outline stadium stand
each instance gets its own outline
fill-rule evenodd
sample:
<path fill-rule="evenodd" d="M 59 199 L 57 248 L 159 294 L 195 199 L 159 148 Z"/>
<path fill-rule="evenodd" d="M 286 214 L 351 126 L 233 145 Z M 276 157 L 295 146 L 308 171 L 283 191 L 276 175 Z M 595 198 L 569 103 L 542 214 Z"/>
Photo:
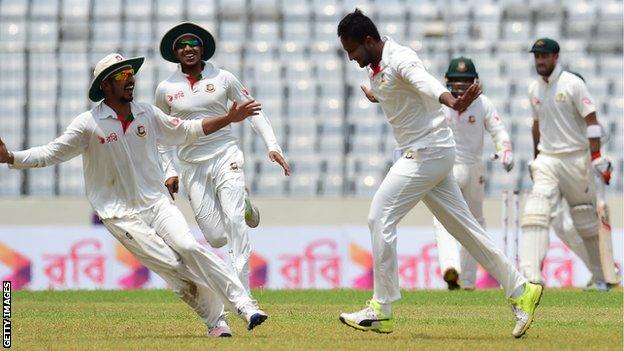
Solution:
<path fill-rule="evenodd" d="M 179 21 L 190 20 L 207 27 L 217 38 L 217 51 L 212 61 L 236 74 L 262 103 L 293 168 L 294 176 L 285 179 L 267 159 L 261 139 L 253 135 L 247 123 L 235 127 L 246 155 L 245 169 L 251 193 L 263 196 L 371 196 L 392 161 L 393 135 L 379 108 L 365 100 L 358 87 L 368 77 L 342 54 L 335 28 L 341 17 L 357 6 L 372 16 L 381 32 L 415 48 L 433 75 L 442 79 L 449 59 L 460 54 L 474 59 L 485 91 L 500 111 L 510 131 L 516 152 L 517 166 L 507 175 L 495 161 L 487 161 L 488 179 L 486 191 L 494 195 L 505 189 L 527 189 L 530 185 L 525 166 L 531 158 L 530 109 L 526 96 L 528 84 L 535 76 L 531 55 L 527 51 L 536 37 L 550 36 L 560 41 L 562 65 L 583 75 L 599 107 L 599 118 L 612 136 L 605 148 L 616 164 L 612 190 L 622 193 L 622 118 L 624 114 L 622 44 L 622 2 L 591 0 L 577 2 L 521 0 L 417 0 L 313 0 L 292 2 L 284 0 L 139 0 L 129 1 L 59 0 L 0 0 L 0 134 L 12 149 L 39 145 L 55 137 L 75 116 L 91 106 L 86 93 L 95 61 L 114 50 L 126 56 L 144 55 L 148 58 L 137 79 L 136 100 L 151 102 L 156 85 L 176 68 L 159 57 L 158 44 L 162 33 Z M 31 195 L 77 195 L 84 192 L 80 159 L 53 168 L 16 172 L 0 167 L 0 196 Z M 486 141 L 487 154 L 494 151 L 490 141 Z"/>

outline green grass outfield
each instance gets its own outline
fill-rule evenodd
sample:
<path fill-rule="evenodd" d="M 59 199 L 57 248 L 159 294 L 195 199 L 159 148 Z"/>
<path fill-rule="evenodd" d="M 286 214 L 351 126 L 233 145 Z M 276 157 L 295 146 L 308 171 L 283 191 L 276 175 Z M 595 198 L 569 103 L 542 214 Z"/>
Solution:
<path fill-rule="evenodd" d="M 254 291 L 254 295 L 270 317 L 267 322 L 251 332 L 246 331 L 244 323 L 236 316 L 230 314 L 230 323 L 234 333 L 234 338 L 213 339 L 205 337 L 206 328 L 188 307 L 167 290 L 110 291 L 18 292 L 13 293 L 13 349 L 20 350 L 55 349 L 64 350 L 117 350 L 122 349 L 145 350 L 344 350 L 431 350 L 435 349 L 498 350 L 524 349 L 543 350 L 567 349 L 572 350 L 623 350 L 623 294 L 621 289 L 605 293 L 547 289 L 538 308 L 535 322 L 524 338 L 516 340 L 511 336 L 513 316 L 500 290 L 468 292 L 426 291 L 405 291 L 400 301 L 394 305 L 395 332 L 387 335 L 358 331 L 342 325 L 338 320 L 339 312 L 361 309 L 372 293 L 365 291 L 340 290 L 330 291 L 305 290 L 301 291 Z"/>

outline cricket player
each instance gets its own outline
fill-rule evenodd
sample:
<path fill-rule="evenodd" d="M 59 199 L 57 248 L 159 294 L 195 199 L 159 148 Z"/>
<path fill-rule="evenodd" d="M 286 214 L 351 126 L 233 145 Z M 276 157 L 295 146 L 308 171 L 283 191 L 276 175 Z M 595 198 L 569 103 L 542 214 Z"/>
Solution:
<path fill-rule="evenodd" d="M 374 294 L 365 309 L 352 313 L 342 313 L 339 321 L 356 329 L 381 333 L 389 333 L 393 331 L 392 303 L 400 298 L 397 258 L 397 242 L 396 225 L 421 199 L 447 229 L 488 272 L 492 274 L 502 286 L 515 314 L 516 324 L 512 332 L 515 337 L 521 337 L 532 323 L 536 307 L 542 294 L 542 287 L 527 282 L 489 238 L 471 213 L 451 172 L 455 161 L 455 143 L 442 109 L 442 104 L 459 111 L 465 111 L 481 92 L 477 84 L 471 85 L 460 98 L 456 98 L 425 70 L 422 62 L 414 51 L 395 42 L 389 37 L 381 38 L 374 23 L 358 9 L 341 19 L 337 32 L 349 60 L 356 61 L 362 68 L 367 67 L 372 89 L 362 88 L 370 101 L 379 102 L 391 125 L 398 145 L 404 156 L 392 166 L 373 198 L 368 218 L 368 223 L 371 234 L 374 265 Z"/>
<path fill-rule="evenodd" d="M 557 42 L 548 38 L 537 39 L 530 51 L 534 54 L 536 71 L 540 77 L 529 86 L 529 95 L 533 118 L 532 132 L 533 136 L 535 158 L 529 167 L 533 180 L 533 187 L 526 201 L 521 224 L 523 234 L 520 243 L 521 268 L 524 274 L 531 282 L 542 283 L 542 266 L 548 245 L 548 232 L 551 216 L 561 197 L 566 200 L 575 230 L 582 239 L 587 252 L 589 267 L 597 285 L 602 290 L 607 290 L 601 265 L 599 242 L 599 223 L 596 208 L 596 190 L 593 177 L 596 170 L 608 184 L 611 174 L 611 162 L 600 153 L 602 131 L 597 119 L 594 102 L 583 80 L 573 73 L 564 71 L 558 63 L 559 53 L 559 46 Z"/>
<path fill-rule="evenodd" d="M 260 310 L 237 277 L 219 257 L 208 251 L 194 239 L 182 214 L 172 202 L 162 180 L 164 176 L 156 143 L 169 144 L 187 143 L 259 112 L 260 106 L 256 101 L 234 106 L 224 115 L 213 114 L 208 118 L 185 121 L 168 116 L 153 105 L 133 102 L 134 78 L 144 61 L 143 57 L 125 59 L 119 54 L 110 54 L 96 64 L 88 98 L 95 102 L 105 99 L 92 109 L 76 116 L 61 136 L 46 145 L 15 152 L 8 151 L 0 139 L 0 163 L 8 163 L 10 168 L 19 169 L 51 166 L 82 155 L 84 176 L 87 198 L 107 229 L 118 240 L 147 267 L 167 281 L 178 295 L 198 313 L 209 329 L 209 336 L 231 336 L 231 331 L 220 326 L 219 319 L 223 312 L 224 301 L 246 321 L 249 331 L 266 320 L 267 314 Z M 214 299 L 220 302 L 221 309 L 211 309 L 208 303 Z"/>
<path fill-rule="evenodd" d="M 221 129 L 191 142 L 180 145 L 177 149 L 180 177 L 189 197 L 196 220 L 208 243 L 217 248 L 229 243 L 229 251 L 234 269 L 245 287 L 249 291 L 249 262 L 251 251 L 245 217 L 250 208 L 246 195 L 243 167 L 244 160 L 237 139 L 229 125 L 224 125 Z M 253 99 L 247 90 L 233 74 L 206 61 L 215 53 L 215 41 L 208 31 L 193 23 L 185 22 L 175 26 L 165 33 L 160 44 L 160 53 L 166 61 L 178 63 L 178 70 L 158 85 L 155 95 L 155 105 L 167 114 L 185 120 L 199 119 L 207 115 L 219 115 L 227 112 L 228 101 L 243 103 Z M 253 128 L 262 138 L 268 150 L 268 158 L 282 167 L 287 177 L 291 172 L 267 118 L 260 112 L 249 119 Z M 160 148 L 166 169 L 166 184 L 172 194 L 178 190 L 178 174 L 172 161 L 175 157 L 175 147 Z M 257 225 L 256 220 L 249 224 L 253 227 Z"/>
<path fill-rule="evenodd" d="M 598 211 L 600 229 L 599 238 L 599 244 L 602 268 L 605 279 L 606 285 L 597 283 L 594 277 L 591 278 L 587 286 L 589 290 L 593 290 L 604 291 L 620 284 L 620 279 L 617 273 L 613 255 L 611 231 L 608 209 L 605 198 L 605 180 L 601 174 L 594 172 L 594 179 L 596 187 Z M 550 225 L 555 233 L 565 245 L 577 255 L 588 269 L 588 271 L 591 264 L 582 237 L 580 237 L 574 226 L 573 221 L 570 215 L 570 208 L 566 201 L 562 198 L 556 206 L 551 218 Z M 604 144 L 608 138 L 604 132 L 600 144 Z M 549 239 L 541 244 L 546 245 L 545 252 L 549 246 Z"/>
<path fill-rule="evenodd" d="M 482 159 L 484 136 L 487 130 L 495 145 L 497 152 L 496 156 L 500 161 L 503 168 L 508 172 L 514 167 L 511 141 L 500 116 L 492 103 L 483 93 L 464 111 L 460 112 L 443 105 L 443 110 L 454 137 L 456 145 L 456 156 L 453 168 L 453 174 L 470 211 L 480 225 L 485 228 L 485 221 L 483 215 L 484 182 L 485 184 L 484 167 Z M 459 251 L 457 241 L 443 228 L 445 227 L 434 217 L 434 222 L 440 267 L 449 290 L 454 290 L 460 288 L 460 278 L 462 288 L 470 290 L 475 288 L 477 273 L 477 262 L 462 245 Z M 464 57 L 452 59 L 445 75 L 447 87 L 455 98 L 461 97 L 471 84 L 478 84 L 478 74 L 474 64 L 471 59 Z"/>

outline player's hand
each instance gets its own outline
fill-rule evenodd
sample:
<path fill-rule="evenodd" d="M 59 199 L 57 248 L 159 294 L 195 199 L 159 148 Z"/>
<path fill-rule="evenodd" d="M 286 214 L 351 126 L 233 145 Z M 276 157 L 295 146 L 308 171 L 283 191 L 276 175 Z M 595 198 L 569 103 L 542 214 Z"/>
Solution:
<path fill-rule="evenodd" d="M 13 160 L 13 156 L 8 150 L 1 138 L 0 141 L 0 163 L 6 163 L 13 164 L 14 158 Z"/>
<path fill-rule="evenodd" d="M 290 175 L 290 168 L 288 164 L 281 154 L 276 151 L 270 151 L 269 153 L 269 157 L 271 161 L 276 162 L 283 168 L 285 177 Z"/>
<path fill-rule="evenodd" d="M 505 149 L 499 152 L 500 161 L 502 166 L 505 170 L 506 172 L 510 172 L 513 168 L 514 164 L 513 155 L 511 149 Z"/>
<path fill-rule="evenodd" d="M 179 188 L 179 178 L 176 176 L 175 176 L 168 178 L 165 182 L 165 186 L 166 186 L 171 197 L 175 200 L 174 195 L 174 194 L 178 192 Z"/>
<path fill-rule="evenodd" d="M 470 86 L 464 93 L 463 95 L 456 99 L 452 107 L 455 111 L 461 112 L 465 111 L 472 103 L 481 93 L 481 89 L 479 85 L 475 83 Z"/>
<path fill-rule="evenodd" d="M 360 87 L 369 101 L 374 103 L 378 103 L 378 101 L 375 97 L 371 89 L 370 89 L 365 85 L 361 85 Z"/>
<path fill-rule="evenodd" d="M 258 115 L 261 110 L 261 104 L 255 100 L 251 100 L 239 105 L 237 102 L 234 102 L 229 111 L 227 115 L 228 120 L 232 123 L 240 122 L 247 118 L 251 116 Z"/>
<path fill-rule="evenodd" d="M 594 169 L 602 178 L 605 184 L 609 185 L 613 167 L 612 166 L 611 162 L 606 156 L 601 156 L 591 161 Z"/>

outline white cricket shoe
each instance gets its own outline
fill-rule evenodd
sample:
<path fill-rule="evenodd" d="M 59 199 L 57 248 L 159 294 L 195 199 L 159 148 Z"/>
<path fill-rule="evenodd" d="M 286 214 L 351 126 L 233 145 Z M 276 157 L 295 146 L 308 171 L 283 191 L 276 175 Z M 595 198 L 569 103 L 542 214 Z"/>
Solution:
<path fill-rule="evenodd" d="M 226 315 L 224 314 L 219 317 L 219 318 L 214 326 L 208 328 L 208 336 L 211 337 L 231 337 L 232 333 L 230 328 L 227 322 Z"/>
<path fill-rule="evenodd" d="M 393 329 L 393 319 L 391 315 L 387 316 L 381 311 L 381 305 L 377 302 L 373 300 L 367 301 L 367 307 L 359 311 L 351 313 L 342 313 L 339 318 L 341 322 L 353 328 L 364 331 L 371 331 L 379 333 L 392 333 Z"/>
<path fill-rule="evenodd" d="M 247 322 L 247 329 L 250 330 L 261 324 L 268 318 L 268 314 L 260 309 L 255 301 L 251 301 L 238 308 L 238 312 L 239 316 Z"/>

